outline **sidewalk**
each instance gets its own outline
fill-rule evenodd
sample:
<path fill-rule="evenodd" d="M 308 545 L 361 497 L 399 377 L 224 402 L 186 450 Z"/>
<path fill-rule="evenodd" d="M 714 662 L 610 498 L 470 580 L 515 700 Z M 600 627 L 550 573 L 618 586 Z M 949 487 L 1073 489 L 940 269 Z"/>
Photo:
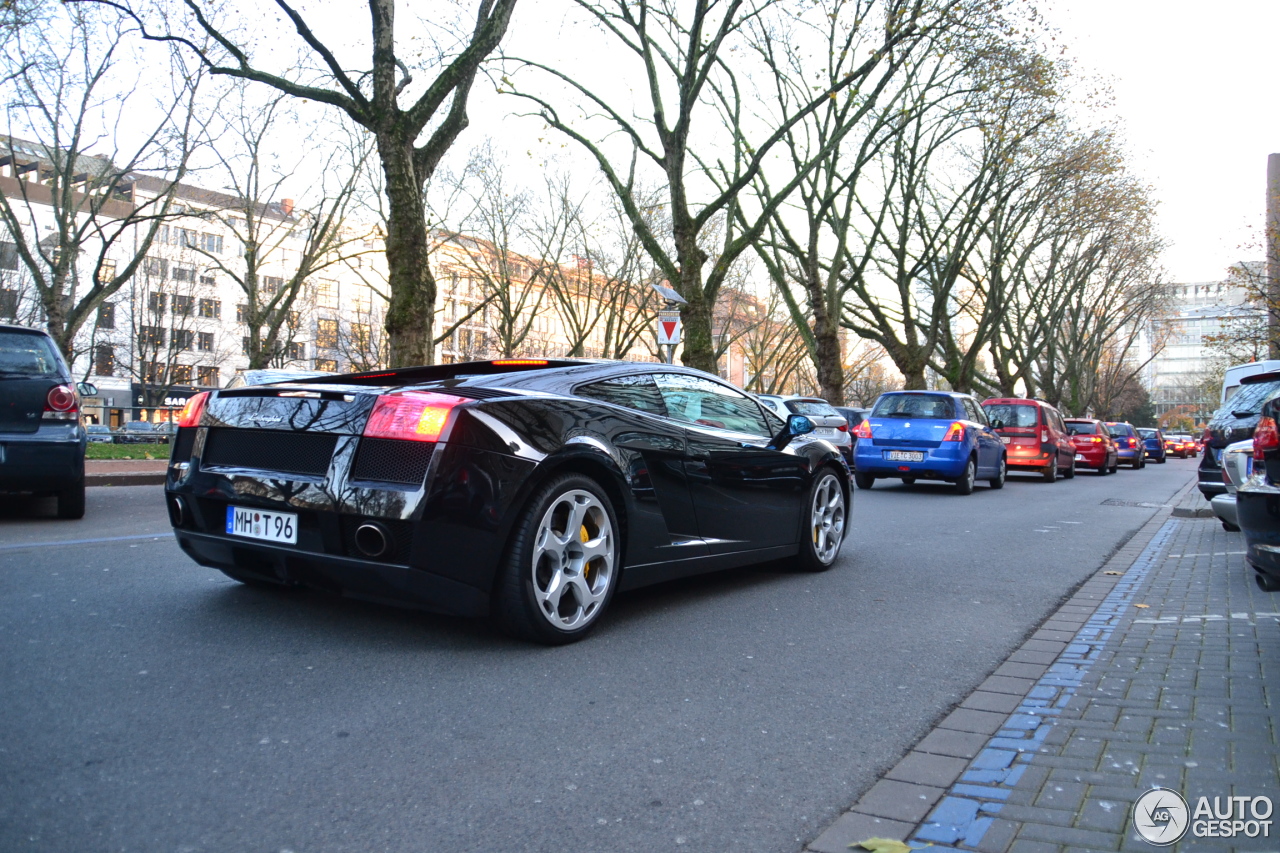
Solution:
<path fill-rule="evenodd" d="M 163 446 L 162 457 L 150 460 L 143 459 L 137 460 L 85 460 L 87 487 L 131 485 L 163 485 L 168 462 L 168 448 Z"/>
<path fill-rule="evenodd" d="M 1258 590 L 1243 561 L 1244 538 L 1197 512 L 1207 506 L 1193 484 L 1154 517 L 990 677 L 853 806 L 806 848 L 807 853 L 836 853 L 873 837 L 909 842 L 908 846 L 1019 853 L 1075 850 L 1159 850 L 1138 835 L 1131 817 L 1135 801 L 1152 787 L 1168 788 L 1185 798 L 1190 828 L 1176 850 L 1280 850 L 1280 818 L 1260 796 L 1280 805 L 1280 742 L 1271 718 L 1270 696 L 1280 688 L 1280 598 Z M 1196 837 L 1220 826 L 1227 809 L 1246 812 L 1233 837 Z M 1205 822 L 1203 809 L 1218 805 L 1221 813 Z"/>

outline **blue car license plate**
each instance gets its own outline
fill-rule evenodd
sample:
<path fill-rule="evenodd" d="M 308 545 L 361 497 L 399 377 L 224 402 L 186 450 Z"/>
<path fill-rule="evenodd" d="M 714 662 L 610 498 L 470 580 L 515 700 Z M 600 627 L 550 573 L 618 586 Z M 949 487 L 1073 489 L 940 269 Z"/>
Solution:
<path fill-rule="evenodd" d="M 925 457 L 925 453 L 920 451 L 910 451 L 890 450 L 883 453 L 887 461 L 919 462 L 923 461 Z"/>

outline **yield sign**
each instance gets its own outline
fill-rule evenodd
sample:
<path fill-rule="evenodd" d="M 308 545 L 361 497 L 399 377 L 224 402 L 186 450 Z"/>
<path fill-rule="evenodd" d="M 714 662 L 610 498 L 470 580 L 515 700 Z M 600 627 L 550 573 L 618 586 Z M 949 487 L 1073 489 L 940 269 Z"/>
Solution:
<path fill-rule="evenodd" d="M 678 312 L 660 312 L 658 318 L 658 345 L 678 345 L 681 340 L 681 327 L 680 316 Z"/>

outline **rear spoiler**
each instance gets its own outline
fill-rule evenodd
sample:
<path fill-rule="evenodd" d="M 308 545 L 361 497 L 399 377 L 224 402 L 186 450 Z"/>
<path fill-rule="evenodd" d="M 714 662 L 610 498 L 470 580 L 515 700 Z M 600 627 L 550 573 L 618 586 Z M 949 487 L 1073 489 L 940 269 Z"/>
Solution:
<path fill-rule="evenodd" d="M 447 380 L 462 376 L 494 375 L 545 369 L 580 366 L 594 362 L 587 360 L 511 359 L 499 359 L 491 361 L 465 362 L 443 365 L 419 366 L 327 376 L 303 380 L 307 384 L 371 385 L 380 386 Z"/>
<path fill-rule="evenodd" d="M 1240 379 L 1240 385 L 1248 385 L 1277 380 L 1280 380 L 1280 371 L 1274 371 L 1270 372 L 1254 374 Z"/>

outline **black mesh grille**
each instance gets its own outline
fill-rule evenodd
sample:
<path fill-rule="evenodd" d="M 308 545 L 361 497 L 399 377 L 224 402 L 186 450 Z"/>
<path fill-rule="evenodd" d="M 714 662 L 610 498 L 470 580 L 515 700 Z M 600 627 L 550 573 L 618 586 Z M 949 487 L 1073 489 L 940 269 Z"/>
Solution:
<path fill-rule="evenodd" d="M 315 476 L 326 475 L 338 436 L 332 434 L 217 428 L 209 428 L 202 459 L 202 466 L 219 465 Z"/>
<path fill-rule="evenodd" d="M 509 390 L 484 387 L 480 386 L 470 387 L 448 387 L 447 393 L 474 399 L 490 399 L 517 396 L 516 393 Z"/>
<path fill-rule="evenodd" d="M 374 438 L 361 438 L 352 474 L 352 479 L 413 485 L 422 485 L 436 443 Z"/>
<path fill-rule="evenodd" d="M 173 462 L 186 462 L 190 459 L 197 429 L 193 427 L 178 428 L 174 441 L 171 458 Z"/>

